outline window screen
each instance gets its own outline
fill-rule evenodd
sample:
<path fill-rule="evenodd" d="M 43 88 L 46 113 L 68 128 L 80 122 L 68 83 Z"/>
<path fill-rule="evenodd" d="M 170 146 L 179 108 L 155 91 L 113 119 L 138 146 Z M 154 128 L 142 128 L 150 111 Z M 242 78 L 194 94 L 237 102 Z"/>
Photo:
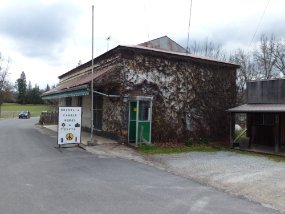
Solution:
<path fill-rule="evenodd" d="M 65 103 L 67 107 L 70 107 L 72 104 L 72 97 L 66 97 L 65 99 Z"/>
<path fill-rule="evenodd" d="M 274 125 L 275 120 L 274 118 L 274 114 L 270 113 L 258 113 L 256 114 L 255 115 L 255 124 L 258 125 L 266 125 L 270 126 Z"/>
<path fill-rule="evenodd" d="M 77 105 L 78 107 L 82 107 L 83 99 L 83 98 L 84 97 L 80 96 L 76 98 L 79 99 L 76 101 L 78 101 Z"/>
<path fill-rule="evenodd" d="M 139 120 L 144 121 L 148 121 L 149 119 L 149 106 L 150 108 L 149 104 L 150 105 L 148 101 L 140 101 L 139 104 Z"/>

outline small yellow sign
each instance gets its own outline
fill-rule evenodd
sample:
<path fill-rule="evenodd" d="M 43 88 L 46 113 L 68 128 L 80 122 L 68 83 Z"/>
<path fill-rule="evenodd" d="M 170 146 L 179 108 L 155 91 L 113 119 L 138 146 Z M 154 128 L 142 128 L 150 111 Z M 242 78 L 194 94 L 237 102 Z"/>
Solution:
<path fill-rule="evenodd" d="M 136 106 L 133 110 L 135 113 L 137 110 Z"/>
<path fill-rule="evenodd" d="M 66 135 L 66 139 L 70 141 L 72 140 L 74 136 L 73 135 L 72 133 L 67 133 Z"/>

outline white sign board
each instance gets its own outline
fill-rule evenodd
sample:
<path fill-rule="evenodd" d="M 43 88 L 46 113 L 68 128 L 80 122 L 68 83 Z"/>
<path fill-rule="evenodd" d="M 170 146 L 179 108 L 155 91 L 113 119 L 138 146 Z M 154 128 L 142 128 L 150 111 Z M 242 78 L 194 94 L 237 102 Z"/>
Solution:
<path fill-rule="evenodd" d="M 76 144 L 80 143 L 81 139 L 81 120 L 82 116 L 81 111 L 81 107 L 59 107 L 58 116 L 58 143 L 59 145 L 68 144 Z"/>

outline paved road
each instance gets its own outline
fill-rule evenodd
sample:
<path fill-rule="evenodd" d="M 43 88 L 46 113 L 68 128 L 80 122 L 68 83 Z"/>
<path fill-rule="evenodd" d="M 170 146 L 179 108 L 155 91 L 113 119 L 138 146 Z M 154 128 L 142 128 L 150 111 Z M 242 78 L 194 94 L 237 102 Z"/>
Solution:
<path fill-rule="evenodd" d="M 273 210 L 249 201 L 211 188 L 151 167 L 131 161 L 103 156 L 99 156 L 88 153 L 80 148 L 64 149 L 60 152 L 56 147 L 56 137 L 54 133 L 35 126 L 36 119 L 23 120 L 15 119 L 0 120 L 0 213 L 57 213 L 78 213 L 82 214 L 89 213 L 120 213 L 124 214 L 157 213 L 228 213 L 279 213 Z"/>

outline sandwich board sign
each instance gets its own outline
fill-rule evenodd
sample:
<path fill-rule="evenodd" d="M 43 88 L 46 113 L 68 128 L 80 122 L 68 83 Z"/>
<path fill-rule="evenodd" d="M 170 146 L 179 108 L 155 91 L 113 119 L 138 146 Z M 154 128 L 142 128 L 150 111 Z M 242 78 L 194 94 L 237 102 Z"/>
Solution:
<path fill-rule="evenodd" d="M 60 146 L 66 144 L 79 144 L 81 141 L 81 128 L 82 122 L 81 124 L 82 118 L 82 111 L 81 107 L 59 107 L 58 116 L 58 145 Z"/>

